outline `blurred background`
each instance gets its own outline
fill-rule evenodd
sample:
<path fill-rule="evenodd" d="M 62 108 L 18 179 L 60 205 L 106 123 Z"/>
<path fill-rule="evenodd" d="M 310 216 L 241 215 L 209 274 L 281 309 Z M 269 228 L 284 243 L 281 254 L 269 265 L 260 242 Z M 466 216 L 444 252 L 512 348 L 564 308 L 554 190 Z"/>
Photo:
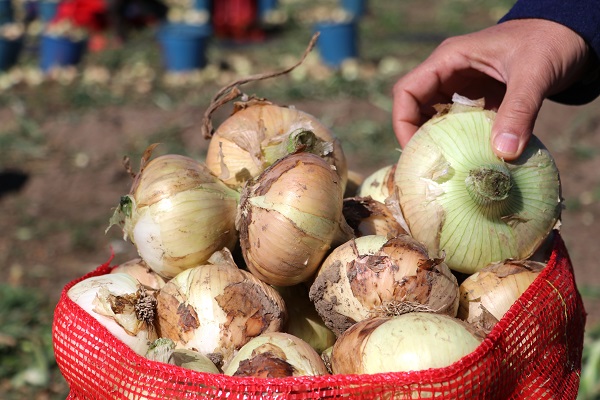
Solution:
<path fill-rule="evenodd" d="M 306 111 L 327 124 L 341 141 L 352 170 L 364 176 L 397 161 L 400 152 L 391 127 L 391 89 L 396 80 L 424 59 L 444 38 L 480 29 L 495 23 L 514 3 L 508 0 L 326 0 L 320 1 L 298 0 L 160 0 L 0 1 L 0 392 L 3 399 L 64 399 L 69 391 L 53 359 L 51 326 L 54 308 L 65 284 L 107 261 L 114 252 L 114 265 L 136 257 L 135 251 L 116 227 L 105 232 L 112 212 L 132 184 L 122 159 L 130 156 L 135 170 L 147 145 L 162 142 L 154 154 L 177 153 L 203 159 L 208 142 L 200 131 L 203 114 L 220 88 L 246 76 L 284 70 L 299 61 L 315 31 L 321 32 L 315 48 L 299 67 L 284 75 L 240 86 L 243 92 Z M 577 108 L 546 102 L 536 124 L 536 132 L 556 159 L 561 175 L 565 205 L 562 233 L 570 253 L 588 314 L 580 399 L 600 399 L 598 386 L 600 362 L 600 276 L 598 272 L 600 199 L 600 101 Z M 226 104 L 213 115 L 214 127 L 229 115 L 232 108 Z"/>

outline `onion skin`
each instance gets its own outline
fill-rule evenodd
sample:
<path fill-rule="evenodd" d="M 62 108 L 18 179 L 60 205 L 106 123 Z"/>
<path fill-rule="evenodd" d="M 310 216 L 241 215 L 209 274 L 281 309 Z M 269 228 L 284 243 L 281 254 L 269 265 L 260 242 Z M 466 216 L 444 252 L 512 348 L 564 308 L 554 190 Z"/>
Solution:
<path fill-rule="evenodd" d="M 156 340 L 156 332 L 153 321 L 136 321 L 136 316 L 132 309 L 126 310 L 111 309 L 110 301 L 104 294 L 115 296 L 121 296 L 125 299 L 139 299 L 140 283 L 130 275 L 123 273 L 116 273 L 91 277 L 81 281 L 69 289 L 67 296 L 105 327 L 117 338 L 123 342 L 139 355 L 145 355 L 152 341 Z M 127 302 L 133 308 L 136 304 Z M 124 327 L 125 322 L 130 331 Z"/>
<path fill-rule="evenodd" d="M 458 284 L 456 278 L 442 261 L 430 259 L 424 246 L 409 236 L 403 235 L 389 239 L 383 236 L 372 235 L 353 239 L 336 248 L 324 261 L 310 289 L 309 296 L 325 323 L 338 337 L 352 325 L 362 320 L 376 316 L 390 316 L 417 310 L 425 310 L 455 316 L 458 308 Z"/>
<path fill-rule="evenodd" d="M 256 177 L 279 158 L 286 154 L 278 151 L 272 154 L 273 148 L 283 142 L 293 133 L 299 131 L 312 131 L 316 137 L 329 144 L 330 149 L 324 157 L 333 165 L 340 176 L 343 188 L 346 184 L 348 172 L 347 165 L 340 141 L 334 137 L 333 133 L 316 118 L 309 114 L 291 107 L 278 106 L 267 102 L 255 102 L 247 107 L 243 106 L 221 124 L 212 136 L 207 150 L 206 163 L 209 169 L 224 182 L 232 187 L 239 187 L 247 181 Z"/>
<path fill-rule="evenodd" d="M 354 236 L 343 218 L 343 188 L 338 174 L 321 157 L 308 153 L 295 153 L 282 158 L 262 173 L 253 183 L 246 186 L 242 193 L 236 226 L 239 230 L 241 250 L 248 269 L 256 276 L 268 284 L 279 286 L 290 286 L 309 280 L 314 274 L 331 247 Z"/>
<path fill-rule="evenodd" d="M 372 235 L 379 235 L 389 237 L 394 237 L 408 233 L 396 218 L 393 212 L 383 203 L 368 196 L 369 197 L 350 197 L 344 199 L 343 208 L 343 215 L 348 224 L 353 230 L 356 237 Z"/>
<path fill-rule="evenodd" d="M 415 371 L 448 366 L 475 350 L 482 340 L 468 325 L 455 318 L 445 315 L 421 312 L 412 312 L 394 317 L 377 317 L 358 322 L 340 336 L 333 348 L 331 356 L 332 374 L 371 374 L 375 373 Z"/>
<path fill-rule="evenodd" d="M 111 220 L 112 224 L 122 225 L 125 239 L 130 238 L 135 245 L 139 255 L 147 263 L 150 268 L 165 278 L 171 278 L 183 270 L 205 263 L 214 252 L 224 248 L 234 248 L 238 239 L 235 223 L 239 194 L 214 177 L 203 164 L 184 156 L 169 154 L 152 159 L 136 177 L 130 195 L 123 197 L 120 206 Z"/>
<path fill-rule="evenodd" d="M 476 273 L 466 278 L 459 287 L 460 295 L 458 317 L 474 326 L 485 334 L 489 333 L 496 324 L 536 278 L 545 266 L 545 264 L 528 260 L 522 261 L 506 260 L 502 262 L 492 263 Z"/>
<path fill-rule="evenodd" d="M 513 162 L 505 162 L 493 153 L 490 138 L 495 113 L 475 105 L 465 104 L 459 97 L 453 105 L 439 108 L 440 112 L 420 128 L 404 149 L 398 162 L 395 178 L 401 209 L 412 236 L 425 244 L 433 256 L 444 254 L 448 266 L 455 271 L 472 274 L 490 263 L 507 259 L 525 259 L 532 255 L 556 225 L 561 211 L 560 181 L 557 168 L 551 155 L 538 138 L 532 136 L 522 155 Z"/>
<path fill-rule="evenodd" d="M 328 375 L 329 373 L 323 361 L 319 355 L 310 345 L 294 335 L 281 332 L 269 332 L 256 337 L 242 347 L 229 364 L 224 367 L 223 374 L 231 376 L 250 376 L 264 378 L 277 378 L 293 376 L 313 376 Z"/>
<path fill-rule="evenodd" d="M 357 190 L 356 197 L 370 197 L 375 200 L 385 204 L 386 199 L 395 191 L 394 175 L 398 164 L 392 164 L 381 168 L 373 173 L 366 177 Z"/>
<path fill-rule="evenodd" d="M 158 274 L 150 269 L 146 263 L 140 258 L 135 258 L 119 265 L 112 269 L 110 273 L 127 273 L 139 281 L 139 283 L 150 289 L 157 291 L 161 289 L 165 284 L 165 280 Z"/>
<path fill-rule="evenodd" d="M 284 301 L 275 289 L 265 284 L 247 271 L 239 269 L 228 262 L 219 261 L 214 264 L 207 264 L 185 270 L 169 281 L 158 294 L 157 299 L 158 328 L 160 336 L 172 339 L 179 348 L 192 349 L 208 357 L 219 367 L 230 360 L 241 347 L 254 337 L 266 332 L 283 330 L 287 317 Z"/>

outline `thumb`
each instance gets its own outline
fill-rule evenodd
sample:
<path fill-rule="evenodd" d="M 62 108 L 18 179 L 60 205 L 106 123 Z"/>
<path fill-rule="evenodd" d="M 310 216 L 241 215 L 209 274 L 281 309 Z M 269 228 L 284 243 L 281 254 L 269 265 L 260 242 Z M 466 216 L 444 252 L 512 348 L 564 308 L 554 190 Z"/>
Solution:
<path fill-rule="evenodd" d="M 497 156 L 509 161 L 518 158 L 522 153 L 532 133 L 534 124 L 542 104 L 544 97 L 544 89 L 540 88 L 532 88 L 531 78 L 527 81 L 521 82 L 512 82 L 508 87 L 504 98 L 498 110 L 492 129 L 492 147 Z"/>

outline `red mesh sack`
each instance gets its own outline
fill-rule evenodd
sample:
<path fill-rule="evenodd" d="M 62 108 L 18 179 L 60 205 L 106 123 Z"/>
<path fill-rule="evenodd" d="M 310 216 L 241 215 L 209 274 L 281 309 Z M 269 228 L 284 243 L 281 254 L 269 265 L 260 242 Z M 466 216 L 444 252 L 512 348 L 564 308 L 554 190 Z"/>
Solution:
<path fill-rule="evenodd" d="M 364 375 L 332 375 L 316 377 L 264 378 L 231 377 L 220 374 L 203 373 L 149 360 L 136 354 L 70 299 L 66 293 L 74 284 L 85 278 L 110 272 L 111 267 L 106 263 L 87 275 L 66 285 L 55 310 L 53 326 L 53 343 L 57 363 L 70 388 L 69 399 L 185 399 L 208 398 L 273 399 L 321 399 L 341 397 L 355 399 L 418 399 L 422 398 L 455 399 L 575 399 L 578 391 L 585 319 L 583 303 L 576 287 L 572 265 L 562 238 L 557 236 L 548 265 L 475 351 L 448 367 L 421 371 Z"/>

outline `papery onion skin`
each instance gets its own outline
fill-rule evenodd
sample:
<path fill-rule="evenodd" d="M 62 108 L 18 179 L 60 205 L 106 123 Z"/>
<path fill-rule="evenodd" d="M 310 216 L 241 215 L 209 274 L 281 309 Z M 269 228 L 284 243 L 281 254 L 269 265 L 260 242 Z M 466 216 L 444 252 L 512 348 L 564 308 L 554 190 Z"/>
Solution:
<path fill-rule="evenodd" d="M 294 108 L 281 106 L 265 102 L 257 102 L 236 112 L 222 123 L 214 133 L 210 141 L 206 157 L 206 163 L 209 169 L 218 177 L 232 187 L 239 187 L 248 180 L 258 176 L 261 172 L 285 154 L 278 153 L 269 155 L 269 148 L 276 146 L 286 140 L 290 134 L 299 131 L 311 131 L 320 139 L 331 144 L 331 149 L 329 154 L 325 156 L 335 168 L 341 178 L 343 187 L 345 187 L 348 173 L 347 164 L 340 141 L 335 137 L 331 131 L 312 115 Z"/>
<path fill-rule="evenodd" d="M 481 342 L 481 338 L 466 324 L 459 320 L 450 316 L 423 312 L 412 312 L 394 317 L 378 317 L 361 321 L 350 327 L 336 342 L 331 353 L 331 365 L 333 374 L 371 374 L 375 373 L 417 371 L 433 368 L 440 368 L 448 366 L 475 350 Z"/>
<path fill-rule="evenodd" d="M 408 233 L 389 208 L 383 203 L 368 196 L 366 197 L 349 197 L 344 199 L 343 210 L 344 217 L 348 224 L 353 230 L 356 237 L 371 235 L 379 235 L 389 237 L 394 237 Z"/>
<path fill-rule="evenodd" d="M 100 314 L 96 311 L 98 301 L 106 302 L 105 298 L 101 300 L 98 296 L 100 291 L 107 291 L 116 296 L 137 296 L 137 293 L 140 288 L 140 283 L 131 276 L 124 273 L 116 273 L 86 278 L 79 282 L 69 289 L 67 293 L 70 299 L 76 303 L 89 314 L 105 327 L 117 338 L 123 342 L 138 354 L 145 355 L 152 341 L 156 339 L 156 331 L 153 324 L 140 324 L 140 329 L 133 334 L 129 334 L 114 318 Z"/>
<path fill-rule="evenodd" d="M 120 207 L 111 221 L 122 225 L 125 237 L 130 239 L 135 245 L 139 255 L 147 263 L 150 268 L 165 278 L 171 278 L 183 270 L 204 263 L 216 251 L 224 247 L 234 248 L 238 239 L 235 223 L 239 194 L 214 177 L 203 164 L 185 156 L 170 154 L 155 158 L 147 164 L 136 179 L 130 194 L 122 199 Z"/>
<path fill-rule="evenodd" d="M 240 244 L 247 267 L 253 274 L 269 284 L 280 286 L 290 286 L 306 281 L 313 276 L 320 264 L 331 247 L 354 235 L 343 218 L 343 190 L 339 176 L 321 157 L 308 153 L 294 153 L 279 160 L 266 170 L 243 190 L 236 226 L 240 233 Z"/>
<path fill-rule="evenodd" d="M 520 157 L 512 162 L 505 162 L 494 154 L 490 142 L 491 129 L 495 116 L 495 112 L 457 102 L 442 111 L 421 127 L 405 147 L 399 159 L 395 177 L 402 212 L 412 236 L 425 244 L 434 256 L 444 253 L 447 264 L 455 271 L 471 274 L 492 262 L 508 259 L 526 259 L 534 252 L 552 230 L 560 217 L 561 205 L 559 174 L 553 158 L 537 137 L 532 136 Z"/>
<path fill-rule="evenodd" d="M 521 261 L 511 260 L 507 260 L 500 262 L 492 263 L 466 278 L 459 287 L 460 296 L 458 317 L 474 326 L 485 334 L 488 334 L 509 309 L 533 282 L 543 269 L 546 264 L 528 260 Z"/>
<path fill-rule="evenodd" d="M 254 337 L 268 331 L 281 331 L 285 324 L 287 317 L 284 301 L 276 290 L 262 282 L 247 271 L 238 268 L 230 264 L 220 262 L 216 264 L 208 264 L 188 269 L 182 272 L 168 282 L 157 296 L 158 329 L 161 336 L 173 339 L 179 348 L 185 348 L 197 351 L 208 357 L 219 367 L 230 359 L 245 344 Z"/>
<path fill-rule="evenodd" d="M 231 376 L 251 376 L 263 378 L 279 378 L 293 376 L 313 376 L 328 375 L 329 373 L 323 361 L 315 350 L 310 345 L 294 335 L 282 332 L 269 332 L 256 337 L 243 346 L 230 362 L 223 368 L 223 374 Z"/>
<path fill-rule="evenodd" d="M 136 258 L 127 261 L 113 268 L 110 273 L 127 273 L 139 281 L 139 283 L 150 289 L 159 290 L 163 287 L 166 282 L 161 276 L 149 268 L 147 264 L 140 258 Z"/>
<path fill-rule="evenodd" d="M 394 182 L 394 174 L 398 164 L 393 164 L 382 167 L 366 177 L 357 190 L 356 197 L 365 197 L 369 196 L 375 200 L 385 204 L 385 201 L 394 190 L 395 183 Z"/>
<path fill-rule="evenodd" d="M 425 310 L 455 316 L 458 308 L 458 284 L 456 278 L 442 260 L 430 259 L 423 245 L 407 235 L 402 235 L 389 239 L 384 236 L 372 235 L 353 239 L 334 249 L 322 264 L 314 281 L 311 286 L 309 294 L 324 322 L 338 337 L 352 325 L 362 320 L 376 316 L 390 316 L 417 310 Z"/>

